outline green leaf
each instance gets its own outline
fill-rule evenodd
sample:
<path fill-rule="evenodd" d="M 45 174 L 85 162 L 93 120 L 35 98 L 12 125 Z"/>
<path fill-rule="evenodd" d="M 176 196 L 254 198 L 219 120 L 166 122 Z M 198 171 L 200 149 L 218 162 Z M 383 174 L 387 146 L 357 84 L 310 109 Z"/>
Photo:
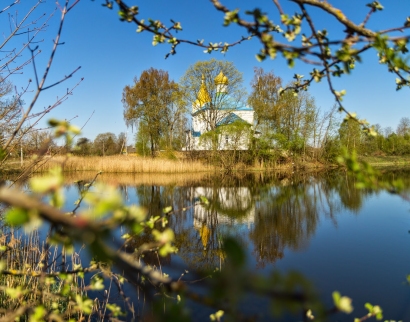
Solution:
<path fill-rule="evenodd" d="M 121 307 L 115 304 L 113 304 L 107 303 L 106 305 L 108 309 L 112 312 L 113 316 L 118 317 L 116 316 L 125 315 L 125 313 L 121 311 Z"/>
<path fill-rule="evenodd" d="M 173 209 L 173 207 L 171 206 L 167 206 L 169 207 L 165 207 L 163 210 L 163 213 L 166 214 L 170 213 Z"/>
<path fill-rule="evenodd" d="M 335 307 L 340 311 L 345 313 L 350 314 L 353 310 L 353 308 L 351 304 L 352 300 L 349 297 L 345 296 L 341 296 L 339 292 L 335 291 L 332 294 L 333 299 Z"/>
<path fill-rule="evenodd" d="M 22 286 L 18 286 L 14 288 L 9 287 L 7 288 L 6 289 L 6 294 L 12 298 L 12 299 L 16 299 L 22 296 L 28 292 L 28 290 L 22 290 Z"/>
<path fill-rule="evenodd" d="M 93 301 L 87 297 L 83 297 L 80 295 L 76 295 L 76 302 L 77 304 L 76 309 L 83 312 L 88 315 L 92 313 L 93 303 Z"/>
<path fill-rule="evenodd" d="M 200 196 L 199 198 L 202 204 L 207 205 L 209 205 L 209 200 L 204 196 Z"/>
<path fill-rule="evenodd" d="M 385 9 L 384 8 L 379 1 L 373 1 L 372 3 L 366 4 L 366 6 L 371 8 L 376 11 L 377 10 L 381 11 L 381 10 Z"/>
<path fill-rule="evenodd" d="M 220 310 L 215 313 L 210 315 L 210 320 L 213 321 L 220 321 L 221 317 L 224 315 L 224 311 L 222 310 Z"/>
<path fill-rule="evenodd" d="M 84 201 L 94 207 L 92 211 L 87 215 L 91 216 L 95 216 L 99 217 L 104 215 L 115 210 L 119 209 L 123 205 L 122 197 L 118 190 L 113 186 L 106 185 L 99 183 L 95 185 L 95 191 L 88 191 L 84 197 Z"/>
<path fill-rule="evenodd" d="M 34 313 L 30 316 L 29 321 L 32 322 L 40 322 L 45 321 L 44 319 L 46 312 L 45 308 L 41 305 L 38 306 L 34 308 Z"/>
<path fill-rule="evenodd" d="M 91 280 L 91 289 L 94 290 L 103 290 L 105 287 L 103 282 L 104 282 L 103 278 L 102 277 L 98 275 L 94 275 L 92 279 Z"/>
<path fill-rule="evenodd" d="M 30 219 L 28 211 L 23 209 L 17 208 L 11 208 L 5 215 L 5 219 L 8 224 L 12 226 L 20 226 L 25 224 L 28 223 Z"/>
<path fill-rule="evenodd" d="M 160 242 L 161 243 L 166 243 L 173 242 L 175 239 L 175 235 L 172 229 L 170 228 L 168 228 L 163 231 L 164 232 L 160 232 L 157 230 L 153 230 L 152 233 L 156 241 Z"/>
<path fill-rule="evenodd" d="M 51 191 L 55 191 L 61 187 L 63 183 L 63 178 L 61 168 L 57 167 L 58 168 L 54 168 L 49 171 L 48 175 L 41 177 L 35 177 L 31 179 L 30 178 L 29 184 L 32 191 L 38 193 L 46 193 Z"/>

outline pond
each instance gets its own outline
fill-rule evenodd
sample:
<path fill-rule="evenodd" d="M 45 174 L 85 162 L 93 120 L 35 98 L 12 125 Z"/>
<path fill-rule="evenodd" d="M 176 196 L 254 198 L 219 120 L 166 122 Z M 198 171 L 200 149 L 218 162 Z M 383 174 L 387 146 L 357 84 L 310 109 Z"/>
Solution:
<path fill-rule="evenodd" d="M 253 272 L 266 275 L 274 271 L 284 272 L 298 271 L 311 281 L 323 302 L 330 308 L 332 304 L 332 292 L 336 290 L 353 299 L 354 313 L 348 316 L 338 314 L 331 320 L 350 321 L 365 314 L 364 304 L 368 302 L 382 306 L 385 319 L 410 321 L 410 285 L 405 281 L 410 272 L 410 202 L 403 197 L 383 191 L 356 190 L 354 179 L 342 172 L 329 171 L 320 173 L 265 173 L 216 176 L 206 175 L 190 176 L 102 175 L 99 180 L 117 183 L 127 204 L 141 204 L 151 216 L 161 215 L 165 207 L 172 206 L 174 211 L 168 218 L 170 227 L 175 231 L 178 253 L 159 260 L 153 257 L 151 264 L 176 277 L 186 270 L 191 272 L 200 269 L 224 269 L 225 259 L 221 249 L 224 236 L 234 236 L 245 248 L 247 256 L 247 267 Z M 248 298 L 243 309 L 257 320 L 270 320 L 269 310 L 265 300 Z M 384 180 L 403 179 L 406 187 L 410 187 L 410 171 L 406 170 L 384 171 L 380 178 Z M 209 321 L 209 314 L 216 310 L 192 305 L 192 315 L 194 321 Z M 68 184 L 66 191 L 68 198 L 67 205 L 72 205 L 78 197 L 78 186 Z M 282 317 L 283 320 L 300 321 L 299 317 Z M 210 205 L 205 206 L 199 202 L 205 196 Z M 79 180 L 78 176 L 74 178 L 67 177 L 68 181 Z M 185 280 L 190 280 L 189 273 L 183 276 Z"/>
<path fill-rule="evenodd" d="M 353 299 L 354 312 L 349 315 L 339 313 L 331 316 L 330 321 L 350 321 L 367 313 L 363 305 L 367 302 L 382 306 L 384 319 L 398 321 L 410 321 L 410 286 L 407 278 L 410 274 L 410 204 L 408 196 L 410 189 L 410 169 L 381 171 L 380 180 L 402 179 L 405 187 L 403 195 L 399 196 L 385 191 L 359 190 L 355 188 L 355 179 L 340 171 L 326 171 L 306 173 L 242 173 L 231 175 L 192 174 L 184 175 L 101 174 L 97 180 L 117 186 L 127 204 L 136 204 L 145 208 L 149 216 L 164 216 L 163 209 L 171 206 L 173 210 L 167 217 L 169 226 L 175 233 L 175 245 L 178 249 L 177 253 L 161 258 L 156 255 L 145 255 L 144 262 L 168 274 L 176 279 L 180 278 L 200 294 L 204 293 L 202 277 L 198 277 L 197 271 L 224 271 L 227 261 L 223 248 L 224 238 L 232 235 L 246 251 L 246 269 L 253 274 L 268 276 L 274 272 L 286 273 L 297 271 L 311 282 L 316 293 L 327 308 L 332 308 L 332 292 L 337 291 Z M 242 301 L 239 310 L 244 315 L 255 321 L 272 321 L 269 299 L 249 293 Z M 78 173 L 65 175 L 66 211 L 71 211 L 85 183 L 90 182 L 95 174 Z M 209 321 L 209 316 L 216 309 L 188 302 L 192 321 Z M 125 248 L 130 253 L 142 243 L 151 241 L 148 233 L 127 241 Z M 143 312 L 145 304 L 130 287 L 124 286 L 127 296 L 131 296 L 137 312 Z M 301 321 L 303 316 L 299 313 L 274 317 L 274 321 Z M 84 264 L 91 259 L 83 250 L 80 256 Z M 39 244 L 48 231 L 47 227 L 40 230 Z M 123 230 L 113 233 L 120 239 Z M 87 206 L 82 204 L 77 213 Z"/>

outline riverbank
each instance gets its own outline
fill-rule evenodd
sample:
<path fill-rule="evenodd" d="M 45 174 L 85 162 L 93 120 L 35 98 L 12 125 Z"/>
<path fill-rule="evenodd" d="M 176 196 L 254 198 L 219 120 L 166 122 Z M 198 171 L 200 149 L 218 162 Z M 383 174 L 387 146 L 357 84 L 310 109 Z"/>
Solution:
<path fill-rule="evenodd" d="M 361 156 L 357 158 L 361 161 L 367 162 L 369 164 L 374 167 L 410 167 L 410 156 Z"/>

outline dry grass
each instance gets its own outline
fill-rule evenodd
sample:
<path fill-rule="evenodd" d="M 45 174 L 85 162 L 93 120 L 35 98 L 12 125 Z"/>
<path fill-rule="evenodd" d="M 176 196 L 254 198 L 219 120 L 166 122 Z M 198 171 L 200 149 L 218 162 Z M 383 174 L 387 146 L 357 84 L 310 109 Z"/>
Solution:
<path fill-rule="evenodd" d="M 0 256 L 4 266 L 4 270 L 0 278 L 0 321 L 8 321 L 6 315 L 13 316 L 13 311 L 20 310 L 15 308 L 35 307 L 41 304 L 48 309 L 57 305 L 66 319 L 73 318 L 77 318 L 81 315 L 76 312 L 73 305 L 68 299 L 60 296 L 59 291 L 63 286 L 65 282 L 56 278 L 55 274 L 64 271 L 66 267 L 69 268 L 74 264 L 79 265 L 79 256 L 71 256 L 71 260 L 67 258 L 66 266 L 56 262 L 58 258 L 61 260 L 62 256 L 66 256 L 64 252 L 56 246 L 47 246 L 45 242 L 46 238 L 42 239 L 38 230 L 34 230 L 26 234 L 18 229 L 9 228 L 3 225 L 0 229 L 1 235 L 0 240 L 1 254 Z M 71 289 L 81 295 L 85 295 L 85 285 L 76 273 L 71 276 L 76 283 Z M 28 321 L 28 310 L 22 310 L 19 318 L 15 320 Z M 17 297 L 13 296 L 12 289 L 22 289 L 21 295 Z M 44 277 L 49 273 L 54 282 L 44 283 Z M 40 273 L 45 275 L 42 278 Z"/>
<path fill-rule="evenodd" d="M 35 171 L 46 171 L 57 165 L 62 166 L 63 171 L 99 171 L 115 173 L 189 173 L 214 171 L 216 169 L 209 165 L 204 164 L 198 161 L 180 160 L 171 160 L 160 158 L 147 158 L 131 156 L 117 156 L 95 157 L 83 157 L 72 156 L 68 157 L 52 157 Z"/>

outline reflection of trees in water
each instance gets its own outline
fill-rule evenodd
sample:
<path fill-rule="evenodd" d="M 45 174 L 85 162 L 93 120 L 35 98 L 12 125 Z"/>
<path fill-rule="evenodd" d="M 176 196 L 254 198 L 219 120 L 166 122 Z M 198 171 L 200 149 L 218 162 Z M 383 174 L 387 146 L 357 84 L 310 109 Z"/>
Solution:
<path fill-rule="evenodd" d="M 306 245 L 311 235 L 315 232 L 319 217 L 317 204 L 317 200 L 307 184 L 296 183 L 281 187 L 271 187 L 265 190 L 261 195 L 261 199 L 257 205 L 256 215 L 254 227 L 250 233 L 250 237 L 254 244 L 254 252 L 258 266 L 264 267 L 267 262 L 272 262 L 283 257 L 285 248 L 296 250 Z"/>
<path fill-rule="evenodd" d="M 157 186 L 154 185 L 150 186 L 143 186 L 135 187 L 136 194 L 138 201 L 138 205 L 146 209 L 148 218 L 157 216 L 164 217 L 165 215 L 170 224 L 172 227 L 173 216 L 168 216 L 164 214 L 163 209 L 170 206 L 175 210 L 182 209 L 186 204 L 186 196 L 184 192 L 187 188 L 186 187 L 164 186 Z M 147 229 L 139 235 L 134 237 L 128 241 L 126 246 L 128 251 L 132 252 L 143 244 L 154 242 L 154 240 L 150 229 Z M 144 255 L 143 259 L 146 264 L 160 266 L 171 263 L 171 254 L 164 258 L 159 257 L 155 251 Z M 155 223 L 155 229 L 162 231 L 168 226 L 162 226 L 162 222 Z M 179 214 L 183 215 L 183 212 L 178 212 Z"/>
<path fill-rule="evenodd" d="M 358 213 L 361 208 L 363 204 L 363 200 L 364 190 L 360 190 L 355 188 L 355 184 L 356 182 L 355 178 L 353 178 L 347 175 L 340 176 L 338 184 L 337 183 L 336 188 L 339 194 L 341 202 L 345 208 L 350 210 L 356 213 Z"/>
<path fill-rule="evenodd" d="M 224 235 L 234 235 L 245 244 L 250 239 L 253 244 L 253 252 L 257 261 L 257 265 L 262 267 L 283 257 L 286 249 L 299 250 L 306 246 L 313 235 L 322 216 L 329 218 L 337 226 L 337 216 L 344 208 L 358 213 L 366 197 L 377 192 L 355 189 L 355 179 L 340 171 L 329 171 L 320 173 L 273 173 L 239 174 L 231 176 L 211 176 L 190 186 L 182 186 L 170 185 L 166 186 L 152 185 L 135 187 L 138 204 L 146 208 L 149 216 L 164 216 L 163 211 L 165 207 L 172 206 L 176 213 L 168 216 L 169 226 L 176 232 L 176 245 L 179 249 L 179 254 L 191 268 L 217 268 L 223 263 L 222 240 Z M 410 187 L 410 171 L 399 171 L 382 173 L 380 180 L 392 180 L 400 177 L 404 179 L 405 186 Z M 137 247 L 152 238 L 148 231 L 135 238 L 130 248 Z M 205 207 L 195 203 L 200 195 L 206 196 L 211 203 Z M 145 261 L 158 264 L 158 258 L 154 254 L 150 260 L 148 255 Z M 119 188 L 127 199 L 129 188 L 123 185 Z M 84 187 L 80 184 L 76 189 L 80 192 Z M 163 231 L 162 224 L 155 228 Z M 168 257 L 162 264 L 171 261 Z M 252 228 L 247 230 L 246 223 Z"/>
<path fill-rule="evenodd" d="M 275 185 L 268 185 L 260 189 L 260 200 L 257 204 L 256 211 L 255 225 L 250 233 L 250 237 L 254 244 L 254 252 L 258 266 L 262 267 L 283 257 L 285 249 L 299 250 L 306 246 L 315 232 L 321 215 L 327 217 L 337 226 L 337 214 L 344 208 L 357 212 L 362 206 L 363 198 L 371 192 L 356 189 L 354 180 L 340 172 L 330 171 L 319 175 L 296 174 L 291 177 L 284 177 Z"/>
<path fill-rule="evenodd" d="M 326 172 L 322 174 L 266 174 L 246 175 L 238 177 L 214 177 L 193 187 L 159 186 L 148 186 L 136 187 L 138 203 L 147 209 L 149 216 L 163 216 L 163 208 L 170 206 L 177 212 L 168 217 L 171 228 L 176 232 L 176 245 L 179 250 L 179 254 L 190 267 L 198 269 L 212 269 L 220 266 L 223 261 L 222 240 L 224 235 L 234 235 L 245 244 L 245 240 L 249 237 L 253 243 L 254 252 L 258 266 L 262 267 L 283 257 L 285 249 L 299 250 L 306 246 L 316 230 L 321 213 L 337 224 L 337 214 L 343 207 L 356 211 L 361 208 L 363 195 L 369 192 L 354 189 L 354 180 L 337 172 Z M 197 203 L 199 196 L 204 196 L 211 202 L 206 207 Z M 149 241 L 150 235 L 146 233 L 138 237 L 138 244 Z M 252 229 L 238 231 L 239 224 L 246 225 Z M 187 211 L 177 211 L 186 207 Z"/>

